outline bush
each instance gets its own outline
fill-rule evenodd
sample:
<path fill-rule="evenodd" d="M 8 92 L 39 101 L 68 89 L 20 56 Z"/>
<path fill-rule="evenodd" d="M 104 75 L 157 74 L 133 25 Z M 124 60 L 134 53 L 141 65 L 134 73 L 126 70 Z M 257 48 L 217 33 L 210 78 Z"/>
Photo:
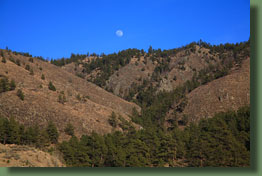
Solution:
<path fill-rule="evenodd" d="M 26 70 L 30 71 L 30 67 L 31 66 L 27 65 L 25 67 Z"/>
<path fill-rule="evenodd" d="M 50 80 L 48 87 L 50 90 L 55 91 L 56 91 L 56 89 L 52 82 Z"/>
<path fill-rule="evenodd" d="M 16 63 L 18 66 L 21 66 L 19 58 L 18 60 L 17 58 Z"/>
<path fill-rule="evenodd" d="M 34 72 L 32 68 L 30 70 L 30 75 L 34 75 Z"/>
<path fill-rule="evenodd" d="M 64 104 L 66 102 L 66 98 L 64 92 L 61 92 L 58 97 L 58 102 L 62 104 Z"/>
<path fill-rule="evenodd" d="M 2 61 L 4 63 L 6 63 L 6 60 L 3 56 Z"/>
<path fill-rule="evenodd" d="M 42 81 L 43 80 L 45 80 L 45 75 L 43 73 L 41 76 Z"/>
<path fill-rule="evenodd" d="M 24 95 L 21 89 L 18 89 L 17 94 L 17 95 L 23 102 L 24 98 Z"/>
<path fill-rule="evenodd" d="M 15 81 L 12 79 L 10 83 L 10 90 L 15 90 L 16 86 Z"/>
<path fill-rule="evenodd" d="M 76 96 L 77 100 L 81 101 L 82 100 L 80 94 L 79 94 Z"/>
<path fill-rule="evenodd" d="M 12 78 L 11 82 L 9 82 L 7 77 L 4 77 L 0 79 L 0 93 L 3 92 L 15 90 L 16 86 L 15 82 Z"/>
<path fill-rule="evenodd" d="M 33 63 L 33 58 L 31 56 L 29 59 L 30 60 L 28 61 Z"/>

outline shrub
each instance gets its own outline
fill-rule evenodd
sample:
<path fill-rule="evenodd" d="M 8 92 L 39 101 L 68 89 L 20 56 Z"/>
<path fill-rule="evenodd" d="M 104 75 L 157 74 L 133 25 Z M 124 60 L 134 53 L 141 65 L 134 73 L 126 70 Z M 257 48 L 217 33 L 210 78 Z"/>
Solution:
<path fill-rule="evenodd" d="M 76 97 L 77 99 L 77 100 L 81 101 L 81 97 L 79 93 Z"/>
<path fill-rule="evenodd" d="M 12 79 L 10 83 L 10 90 L 15 90 L 16 86 L 15 81 Z"/>
<path fill-rule="evenodd" d="M 18 89 L 17 94 L 17 95 L 23 102 L 24 98 L 24 95 L 21 89 Z"/>
<path fill-rule="evenodd" d="M 9 57 L 11 58 L 9 60 L 14 63 L 16 63 L 13 57 Z"/>
<path fill-rule="evenodd" d="M 30 67 L 31 66 L 27 65 L 25 67 L 26 70 L 30 71 Z"/>
<path fill-rule="evenodd" d="M 28 61 L 33 63 L 33 58 L 31 56 L 29 59 L 30 60 Z"/>
<path fill-rule="evenodd" d="M 9 90 L 8 82 L 8 78 L 4 77 L 0 79 L 0 93 L 3 92 L 5 92 Z"/>
<path fill-rule="evenodd" d="M 63 91 L 59 94 L 58 98 L 58 102 L 62 104 L 64 104 L 66 102 L 66 98 L 64 92 Z"/>
<path fill-rule="evenodd" d="M 56 91 L 56 89 L 52 82 L 50 80 L 48 87 L 50 90 L 55 91 Z"/>
<path fill-rule="evenodd" d="M 18 66 L 21 66 L 19 58 L 18 60 L 17 58 L 16 63 Z"/>
<path fill-rule="evenodd" d="M 32 68 L 30 70 L 30 75 L 34 75 L 34 72 Z"/>
<path fill-rule="evenodd" d="M 41 76 L 42 81 L 43 80 L 45 80 L 45 75 L 43 73 Z"/>
<path fill-rule="evenodd" d="M 6 63 L 6 60 L 3 56 L 2 61 L 4 63 Z"/>

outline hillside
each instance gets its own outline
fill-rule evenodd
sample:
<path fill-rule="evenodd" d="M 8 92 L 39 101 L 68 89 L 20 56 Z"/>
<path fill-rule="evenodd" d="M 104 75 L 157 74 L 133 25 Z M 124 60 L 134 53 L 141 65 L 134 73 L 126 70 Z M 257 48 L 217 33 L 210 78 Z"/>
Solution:
<path fill-rule="evenodd" d="M 174 98 L 168 106 L 170 106 L 166 116 L 167 120 L 173 123 L 174 119 L 184 126 L 184 122 L 181 122 L 182 118 L 187 121 L 197 121 L 201 118 L 210 117 L 219 112 L 224 112 L 231 109 L 235 110 L 244 105 L 248 105 L 249 103 L 249 49 L 250 51 L 249 41 L 235 44 L 211 45 L 201 41 L 197 43 L 192 43 L 183 47 L 174 49 L 161 51 L 160 49 L 155 50 L 150 47 L 147 54 L 142 50 L 131 49 L 115 54 L 97 58 L 82 56 L 86 59 L 79 59 L 68 64 L 63 64 L 62 68 L 87 80 L 93 82 L 99 86 L 112 93 L 129 101 L 134 102 L 143 107 L 149 107 L 153 104 L 156 104 L 158 100 L 154 100 L 157 95 L 166 94 L 163 92 L 169 92 L 169 96 Z M 108 57 L 113 61 L 106 64 Z M 127 53 L 126 57 L 122 57 L 122 52 Z M 181 91 L 182 94 L 177 93 Z"/>
<path fill-rule="evenodd" d="M 241 107 L 250 105 L 250 58 L 243 60 L 241 65 L 234 67 L 228 75 L 212 81 L 204 85 L 198 87 L 191 92 L 187 94 L 184 100 L 185 104 L 182 110 L 178 110 L 178 107 L 181 106 L 181 102 L 172 106 L 176 108 L 169 111 L 168 118 L 172 118 L 179 119 L 180 123 L 186 119 L 187 123 L 192 122 L 196 122 L 203 118 L 208 118 L 213 117 L 216 113 L 229 111 L 234 110 L 235 111 Z"/>
<path fill-rule="evenodd" d="M 42 126 L 47 124 L 50 120 L 54 122 L 62 134 L 67 123 L 71 123 L 75 127 L 76 135 L 79 136 L 83 134 L 91 133 L 93 130 L 101 134 L 108 133 L 112 130 L 112 126 L 108 122 L 109 116 L 114 112 L 129 121 L 128 115 L 130 115 L 134 107 L 139 111 L 140 107 L 132 103 L 128 102 L 106 91 L 99 87 L 63 70 L 60 68 L 36 58 L 27 57 L 2 50 L 3 55 L 0 59 L 1 61 L 4 56 L 6 63 L 0 62 L 0 79 L 14 80 L 16 86 L 15 90 L 0 93 L 0 113 L 5 117 L 13 117 L 20 122 L 28 126 L 35 124 Z M 21 89 L 24 95 L 24 100 L 22 101 L 17 95 L 17 89 Z M 48 88 L 50 80 L 57 90 L 53 91 Z M 62 138 L 67 136 L 62 135 Z"/>
<path fill-rule="evenodd" d="M 41 151 L 32 147 L 26 146 L 17 145 L 13 144 L 7 145 L 0 144 L 0 167 L 65 167 L 65 166 L 57 157 L 53 156 L 46 152 Z"/>
<path fill-rule="evenodd" d="M 142 50 L 130 49 L 107 55 L 86 55 L 72 54 L 70 58 L 64 58 L 48 62 L 40 57 L 33 57 L 28 54 L 12 52 L 8 50 L 0 50 L 0 142 L 7 147 L 12 144 L 33 146 L 44 151 L 51 149 L 60 153 L 66 166 L 83 167 L 203 167 L 207 166 L 220 167 L 246 167 L 250 165 L 250 75 L 249 41 L 233 44 L 213 45 L 200 41 L 179 48 L 161 51 L 149 48 L 148 53 Z M 16 154 L 11 156 L 2 156 L 4 165 L 10 163 L 5 158 L 18 158 Z M 49 159 L 44 159 L 43 165 L 48 165 Z M 31 148 L 31 152 L 36 150 Z"/>

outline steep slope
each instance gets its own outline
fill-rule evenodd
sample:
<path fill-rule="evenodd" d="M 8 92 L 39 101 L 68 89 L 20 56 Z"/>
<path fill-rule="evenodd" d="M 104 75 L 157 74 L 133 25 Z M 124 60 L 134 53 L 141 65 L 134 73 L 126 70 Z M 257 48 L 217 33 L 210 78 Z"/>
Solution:
<path fill-rule="evenodd" d="M 17 145 L 13 144 L 7 145 L 0 144 L 0 167 L 65 167 L 65 166 L 58 158 L 58 157 L 53 156 L 46 152 L 41 151 L 32 147 L 26 146 Z"/>
<path fill-rule="evenodd" d="M 189 122 L 195 122 L 202 118 L 209 118 L 220 112 L 225 112 L 230 110 L 234 110 L 234 111 L 243 106 L 246 106 L 250 104 L 250 58 L 243 60 L 242 64 L 233 68 L 230 74 L 210 82 L 195 89 L 193 91 L 186 95 L 186 104 L 182 111 L 183 112 L 176 112 L 176 118 L 182 120 L 186 120 Z M 173 106 L 178 108 L 179 103 Z"/>
<path fill-rule="evenodd" d="M 0 114 L 7 117 L 11 117 L 12 116 L 19 121 L 27 125 L 37 124 L 40 125 L 45 125 L 49 120 L 53 120 L 62 133 L 67 123 L 72 123 L 76 130 L 76 134 L 79 135 L 89 133 L 94 130 L 99 133 L 108 133 L 113 129 L 108 122 L 109 117 L 113 111 L 128 120 L 133 108 L 140 110 L 139 106 L 128 102 L 106 91 L 101 88 L 78 77 L 60 68 L 48 63 L 35 58 L 31 59 L 20 55 L 16 55 L 10 52 L 3 51 L 6 63 L 0 62 L 0 74 L 2 77 L 6 77 L 10 80 L 14 80 L 16 84 L 16 90 L 0 93 Z M 20 100 L 16 94 L 18 89 L 22 90 L 25 96 L 24 101 Z M 49 90 L 48 87 L 50 80 L 56 88 L 56 91 Z M 66 97 L 59 101 L 59 97 Z M 44 80 L 42 75 L 44 75 Z"/>
<path fill-rule="evenodd" d="M 234 45 L 235 44 L 229 44 L 214 46 L 204 43 L 192 43 L 183 47 L 175 49 L 160 51 L 162 50 L 153 50 L 147 53 L 142 50 L 123 50 L 127 54 L 123 56 L 121 52 L 117 54 L 112 54 L 107 56 L 94 58 L 89 56 L 80 56 L 76 61 L 74 56 L 67 60 L 60 60 L 58 65 L 62 65 L 62 68 L 67 71 L 94 83 L 107 90 L 129 101 L 134 100 L 136 103 L 136 97 L 141 91 L 145 91 L 150 86 L 156 89 L 156 92 L 163 91 L 171 91 L 178 86 L 180 86 L 191 79 L 201 71 L 203 75 L 208 73 L 204 70 L 208 70 L 213 72 L 218 70 L 221 78 L 231 67 L 231 65 L 240 60 L 249 53 L 249 42 L 246 42 Z M 70 65 L 66 63 L 70 61 Z"/>
<path fill-rule="evenodd" d="M 149 80 L 159 90 L 171 91 L 176 87 L 191 79 L 194 73 L 204 68 L 207 68 L 210 64 L 214 65 L 220 62 L 218 55 L 213 55 L 209 53 L 209 49 L 201 48 L 196 45 L 193 51 L 187 49 L 177 52 L 174 56 L 168 57 L 164 57 L 153 55 L 149 57 L 132 58 L 129 64 L 121 68 L 112 75 L 107 82 L 106 89 L 111 90 L 116 95 L 123 97 L 127 97 L 131 89 L 136 85 L 140 86 L 143 82 L 143 80 Z"/>

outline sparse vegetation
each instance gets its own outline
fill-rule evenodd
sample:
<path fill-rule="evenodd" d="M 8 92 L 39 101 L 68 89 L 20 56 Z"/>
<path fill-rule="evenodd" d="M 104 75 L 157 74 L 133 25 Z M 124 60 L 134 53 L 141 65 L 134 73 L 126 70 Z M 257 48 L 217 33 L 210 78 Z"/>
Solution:
<path fill-rule="evenodd" d="M 166 166 L 175 167 L 179 166 L 200 167 L 245 167 L 250 165 L 250 114 L 249 107 L 240 108 L 237 112 L 230 111 L 225 113 L 216 114 L 213 118 L 208 119 L 204 118 L 197 123 L 192 123 L 192 117 L 186 114 L 177 115 L 184 111 L 187 104 L 187 94 L 196 88 L 228 74 L 235 63 L 241 63 L 243 56 L 249 55 L 246 43 L 239 46 L 231 45 L 213 46 L 202 41 L 198 43 L 193 43 L 184 47 L 172 50 L 165 50 L 149 48 L 147 62 L 155 64 L 148 77 L 141 76 L 132 83 L 125 98 L 138 104 L 143 109 L 139 113 L 134 109 L 131 122 L 122 117 L 118 111 L 112 113 L 104 125 L 110 124 L 113 128 L 112 133 L 103 135 L 93 132 L 87 135 L 83 135 L 79 138 L 76 137 L 73 125 L 66 120 L 62 125 L 58 123 L 60 132 L 64 132 L 72 138 L 68 141 L 58 142 L 59 133 L 54 123 L 50 121 L 46 127 L 30 126 L 24 126 L 18 123 L 12 118 L 8 119 L 0 118 L 0 143 L 7 144 L 32 145 L 53 152 L 58 149 L 62 153 L 67 166 L 110 167 L 161 167 Z M 84 64 L 81 74 L 84 77 L 92 72 L 96 72 L 91 80 L 103 88 L 112 74 L 129 63 L 132 56 L 138 57 L 143 51 L 129 50 L 116 54 L 99 56 L 92 54 L 96 59 Z M 172 91 L 159 90 L 161 80 L 173 79 L 177 83 L 181 82 L 181 75 L 175 71 L 174 78 L 170 73 L 172 65 L 170 57 L 179 51 L 183 50 L 181 58 L 188 57 L 196 51 L 196 45 L 210 48 L 206 52 L 203 61 L 210 57 L 208 66 L 195 70 L 190 79 L 179 85 Z M 16 89 L 15 80 L 8 81 L 7 77 L 0 75 L 0 93 Z M 88 55 L 72 55 L 70 60 L 65 59 L 52 62 L 59 66 L 75 61 L 79 62 Z M 71 90 L 71 96 L 75 94 L 78 101 L 86 101 L 85 92 L 66 89 L 68 97 Z M 187 67 L 186 72 L 193 70 L 185 59 L 175 67 Z M 65 93 L 60 91 L 57 101 L 64 104 L 66 100 Z M 17 89 L 17 97 L 24 100 L 24 95 L 21 89 Z M 57 91 L 51 80 L 48 86 L 50 90 Z M 135 130 L 132 121 L 139 125 L 140 130 Z M 218 56 L 214 59 L 210 56 L 217 52 Z M 213 64 L 219 57 L 221 64 Z M 147 65 L 140 70 L 145 71 L 151 65 Z M 84 103 L 78 103 L 72 102 L 83 107 Z M 72 83 L 71 77 L 65 79 Z M 76 129 L 77 136 L 82 133 Z M 91 96 L 94 103 L 96 96 Z M 24 85 L 19 84 L 25 92 Z M 44 73 L 40 78 L 45 80 Z M 177 127 L 185 128 L 182 131 Z M 56 83 L 61 86 L 61 81 Z M 89 95 L 93 95 L 91 90 Z M 57 121 L 63 119 L 59 117 Z M 30 66 L 27 70 L 31 71 Z M 60 108 L 62 106 L 56 103 Z M 96 119 L 98 123 L 100 119 Z"/>

